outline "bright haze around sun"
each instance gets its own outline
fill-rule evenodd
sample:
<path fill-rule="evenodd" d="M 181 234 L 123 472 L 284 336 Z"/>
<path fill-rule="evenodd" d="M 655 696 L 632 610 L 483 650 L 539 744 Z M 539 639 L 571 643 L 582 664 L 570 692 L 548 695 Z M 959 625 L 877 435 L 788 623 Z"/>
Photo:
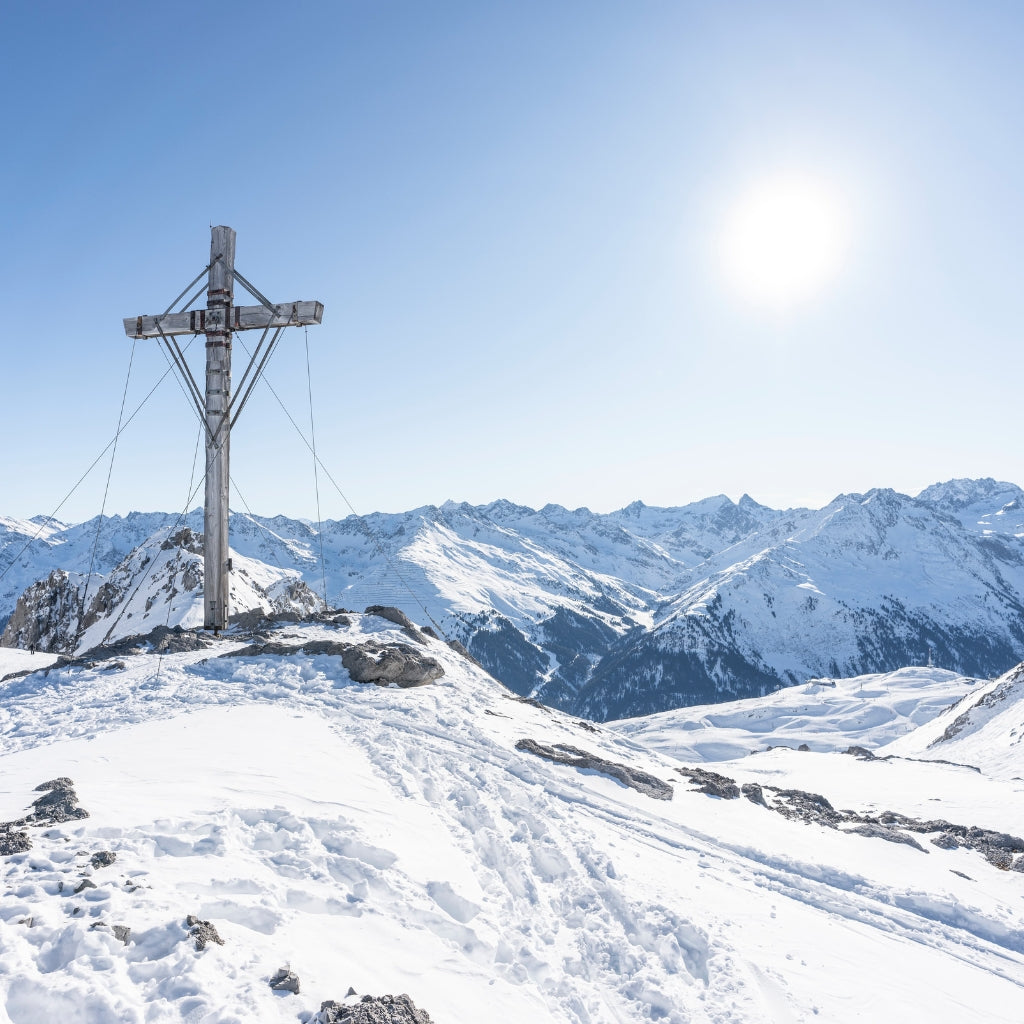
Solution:
<path fill-rule="evenodd" d="M 752 184 L 736 198 L 720 234 L 718 254 L 725 279 L 740 300 L 769 310 L 787 311 L 827 289 L 841 271 L 851 240 L 851 222 L 841 194 L 826 181 L 791 173 L 769 176 Z"/>

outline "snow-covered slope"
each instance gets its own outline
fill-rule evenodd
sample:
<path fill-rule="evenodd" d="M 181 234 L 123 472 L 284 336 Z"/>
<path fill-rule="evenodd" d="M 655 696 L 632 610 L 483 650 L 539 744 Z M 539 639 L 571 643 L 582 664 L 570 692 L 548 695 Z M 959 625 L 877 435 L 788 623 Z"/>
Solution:
<path fill-rule="evenodd" d="M 283 626 L 268 634 L 227 637 L 181 653 L 128 652 L 0 683 L 0 820 L 23 816 L 43 784 L 67 776 L 90 817 L 28 828 L 33 849 L 0 859 L 0 1014 L 19 1024 L 66 1016 L 89 1022 L 308 1022 L 326 998 L 405 992 L 435 1020 L 596 1024 L 657 1020 L 672 1024 L 776 1024 L 793 1020 L 1016 1023 L 1024 984 L 1024 872 L 998 870 L 973 850 L 910 845 L 789 819 L 747 799 L 722 800 L 694 791 L 668 758 L 612 731 L 519 700 L 444 644 L 365 615 L 344 623 Z M 971 775 L 968 805 L 963 770 L 950 765 L 862 761 L 839 754 L 776 751 L 743 760 L 777 786 L 810 774 L 813 789 L 848 807 L 888 808 L 1024 834 L 1020 783 Z M 412 645 L 444 666 L 444 676 L 431 685 L 405 690 L 353 684 L 334 648 L 367 643 Z M 597 760 L 581 770 L 518 748 L 526 738 L 554 756 L 569 746 L 672 786 L 672 799 L 655 799 L 617 780 Z M 197 952 L 186 916 L 209 922 L 222 940 Z M 271 992 L 269 979 L 285 965 L 301 979 L 300 994 Z"/>
<path fill-rule="evenodd" d="M 873 749 L 907 735 L 933 720 L 968 694 L 977 694 L 986 683 L 940 669 L 912 667 L 891 672 L 844 679 L 819 679 L 781 689 L 766 696 L 718 704 L 688 707 L 609 724 L 617 732 L 674 758 L 692 763 L 732 760 L 750 753 L 778 746 L 796 748 L 805 745 L 814 752 L 845 751 L 851 744 Z"/>
<path fill-rule="evenodd" d="M 316 528 L 306 522 L 235 514 L 231 522 L 232 550 L 255 574 L 298 577 L 337 608 L 389 604 L 463 642 L 486 668 L 515 690 L 590 718 L 605 720 L 758 695 L 817 676 L 853 676 L 931 662 L 962 675 L 992 677 L 1024 659 L 1024 518 L 1019 487 L 990 480 L 959 480 L 932 486 L 915 499 L 886 489 L 839 497 L 822 510 L 770 510 L 744 496 L 737 504 L 722 495 L 680 508 L 650 508 L 638 502 L 607 516 L 549 505 L 537 512 L 502 500 L 478 507 L 451 502 L 394 515 L 354 516 Z M 137 514 L 96 524 L 0 522 L 0 616 L 13 613 L 16 595 L 55 568 L 69 574 L 66 603 L 94 560 L 94 587 L 107 580 L 132 550 L 182 529 L 179 517 Z M 116 631 L 132 628 L 137 612 L 122 614 Z M 198 512 L 186 520 L 193 532 L 202 526 Z M 35 530 L 41 534 L 16 558 Z"/>
<path fill-rule="evenodd" d="M 1019 781 L 1024 780 L 1024 668 L 1018 666 L 1000 678 L 977 687 L 941 714 L 911 733 L 884 746 L 880 753 L 936 760 L 943 759 L 970 764 L 995 777 Z"/>

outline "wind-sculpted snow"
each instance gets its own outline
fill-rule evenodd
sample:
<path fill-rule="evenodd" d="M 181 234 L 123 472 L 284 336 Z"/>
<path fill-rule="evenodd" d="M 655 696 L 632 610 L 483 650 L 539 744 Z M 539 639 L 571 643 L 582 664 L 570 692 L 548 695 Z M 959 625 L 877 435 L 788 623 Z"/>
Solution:
<path fill-rule="evenodd" d="M 0 1007 L 15 1024 L 65 1017 L 90 1021 L 310 1021 L 326 1000 L 356 1006 L 364 995 L 404 992 L 434 1020 L 595 1024 L 656 1020 L 677 1024 L 770 1024 L 790 1020 L 935 1022 L 955 1013 L 966 1024 L 1015 1022 L 1024 988 L 1023 874 L 997 870 L 970 848 L 918 850 L 783 816 L 747 799 L 723 800 L 687 790 L 672 760 L 614 732 L 516 698 L 441 641 L 426 636 L 422 649 L 446 670 L 431 686 L 405 690 L 353 684 L 337 654 L 307 652 L 319 643 L 405 644 L 403 628 L 377 616 L 351 615 L 338 624 L 279 624 L 267 639 L 297 653 L 232 657 L 253 641 L 249 635 L 225 636 L 200 649 L 158 654 L 140 645 L 114 659 L 59 665 L 0 683 L 0 821 L 23 817 L 41 780 L 71 779 L 89 818 L 31 829 L 32 848 L 0 860 Z M 950 765 L 774 750 L 731 764 L 727 773 L 742 784 L 819 793 L 834 806 L 870 815 L 874 805 L 916 818 L 939 817 L 1013 835 L 1024 834 L 1019 786 Z M 575 770 L 515 748 L 524 735 L 550 750 L 580 749 L 676 786 L 674 800 L 655 800 L 597 772 Z M 302 980 L 298 992 L 270 989 L 282 965 Z M 223 941 L 198 950 L 191 929 L 206 922 Z"/>
<path fill-rule="evenodd" d="M 883 747 L 883 753 L 931 760 L 946 760 L 974 765 L 996 778 L 1020 781 L 1024 774 L 1024 667 L 1018 666 L 996 680 L 980 685 L 921 728 Z"/>

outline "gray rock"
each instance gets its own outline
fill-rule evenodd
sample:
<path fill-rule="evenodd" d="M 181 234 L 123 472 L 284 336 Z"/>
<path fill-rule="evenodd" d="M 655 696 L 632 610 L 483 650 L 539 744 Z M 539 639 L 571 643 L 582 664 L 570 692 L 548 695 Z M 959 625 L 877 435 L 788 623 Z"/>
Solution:
<path fill-rule="evenodd" d="M 1010 870 L 1013 865 L 1014 859 L 1013 854 L 1006 850 L 996 847 L 989 847 L 981 851 L 987 861 L 995 867 L 1001 870 Z"/>
<path fill-rule="evenodd" d="M 424 685 L 444 675 L 444 668 L 438 661 L 407 645 L 370 643 L 358 645 L 337 641 L 312 641 L 302 644 L 287 644 L 276 642 L 256 644 L 220 656 L 226 658 L 249 657 L 269 655 L 291 655 L 302 652 L 308 655 L 326 654 L 340 656 L 353 681 L 363 683 L 375 683 L 382 686 L 393 685 L 406 688 Z"/>
<path fill-rule="evenodd" d="M 338 1003 L 332 1000 L 324 1001 L 321 1005 L 321 1012 L 313 1019 L 318 1024 L 434 1024 L 426 1010 L 417 1009 L 407 994 L 402 994 L 397 996 L 385 995 L 379 997 L 363 996 L 359 1003 L 348 1005 Z"/>
<path fill-rule="evenodd" d="M 112 925 L 112 931 L 115 937 L 120 940 L 123 944 L 128 945 L 130 941 L 131 933 L 131 928 L 124 925 Z"/>
<path fill-rule="evenodd" d="M 402 644 L 389 644 L 381 645 L 369 643 L 358 646 L 350 646 L 342 655 L 342 664 L 355 682 L 383 685 L 396 685 L 403 688 L 425 685 L 444 675 L 444 669 L 438 661 Z"/>
<path fill-rule="evenodd" d="M 9 856 L 28 851 L 32 846 L 27 831 L 15 830 L 8 825 L 1 825 L 0 830 L 0 856 Z"/>
<path fill-rule="evenodd" d="M 959 844 L 956 837 L 947 832 L 943 832 L 939 835 L 934 837 L 930 841 L 933 845 L 941 849 L 950 850 L 959 848 Z"/>
<path fill-rule="evenodd" d="M 908 845 L 920 851 L 925 852 L 923 847 L 913 837 L 895 829 L 876 824 L 863 823 L 846 831 L 867 837 L 878 838 L 891 842 Z"/>
<path fill-rule="evenodd" d="M 276 991 L 287 991 L 298 995 L 300 990 L 300 982 L 298 977 L 293 971 L 283 967 L 278 970 L 270 980 L 269 984 L 272 989 Z"/>
<path fill-rule="evenodd" d="M 580 769 L 596 771 L 609 776 L 626 786 L 654 799 L 671 800 L 673 795 L 672 786 L 647 772 L 619 763 L 609 761 L 590 753 L 566 744 L 557 744 L 549 748 L 530 739 L 522 739 L 516 743 L 516 749 L 533 754 L 550 761 Z"/>
<path fill-rule="evenodd" d="M 731 779 L 715 772 L 699 768 L 679 767 L 674 770 L 698 784 L 694 792 L 702 793 L 723 799 L 735 799 L 739 797 L 741 792 L 740 787 Z"/>
<path fill-rule="evenodd" d="M 224 941 L 219 935 L 215 927 L 210 921 L 202 920 L 192 914 L 186 918 L 186 925 L 189 929 L 188 935 L 194 939 L 196 951 L 202 951 L 210 941 L 220 945 L 225 945 Z"/>
<path fill-rule="evenodd" d="M 405 628 L 414 630 L 418 627 L 400 610 L 394 607 L 386 606 L 373 605 L 365 608 L 365 614 L 380 617 Z"/>
<path fill-rule="evenodd" d="M 742 795 L 752 802 L 758 804 L 767 808 L 767 803 L 763 794 L 762 787 L 756 783 L 744 783 L 741 788 Z"/>
<path fill-rule="evenodd" d="M 116 854 L 111 851 L 100 851 L 92 855 L 90 862 L 93 868 L 96 869 L 109 866 L 116 861 Z"/>
<path fill-rule="evenodd" d="M 86 878 L 81 880 L 74 890 L 74 894 L 80 894 L 85 890 L 98 888 L 96 884 L 89 879 Z"/>
<path fill-rule="evenodd" d="M 846 749 L 845 754 L 854 756 L 863 760 L 872 760 L 876 759 L 872 751 L 862 746 L 852 745 Z"/>
<path fill-rule="evenodd" d="M 78 798 L 71 779 L 64 776 L 36 786 L 36 791 L 48 791 L 32 803 L 34 810 L 25 821 L 33 825 L 48 824 L 55 824 L 89 817 L 88 812 L 78 805 Z"/>
<path fill-rule="evenodd" d="M 452 639 L 447 642 L 449 648 L 453 650 L 474 664 L 479 666 L 480 663 L 458 639 Z"/>
<path fill-rule="evenodd" d="M 835 810 L 827 799 L 821 795 L 793 789 L 773 790 L 780 799 L 774 809 L 788 818 L 818 823 L 831 827 L 836 827 L 839 821 L 843 820 L 844 816 Z"/>

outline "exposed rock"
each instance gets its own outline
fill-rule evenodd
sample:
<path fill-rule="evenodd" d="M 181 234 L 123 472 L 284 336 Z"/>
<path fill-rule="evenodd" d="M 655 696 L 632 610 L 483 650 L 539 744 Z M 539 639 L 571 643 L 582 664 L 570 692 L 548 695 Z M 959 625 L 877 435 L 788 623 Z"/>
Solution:
<path fill-rule="evenodd" d="M 811 749 L 808 744 L 802 743 L 796 748 L 800 752 L 810 752 Z"/>
<path fill-rule="evenodd" d="M 741 792 L 740 787 L 732 780 L 723 775 L 704 769 L 697 768 L 679 767 L 674 770 L 699 786 L 692 791 L 714 796 L 723 799 L 735 799 L 739 797 Z"/>
<path fill-rule="evenodd" d="M 530 739 L 522 739 L 516 743 L 516 750 L 527 752 L 553 762 L 580 769 L 596 771 L 609 776 L 626 786 L 654 799 L 671 800 L 673 795 L 672 786 L 647 772 L 601 758 L 593 754 L 566 744 L 557 744 L 552 747 L 545 746 Z"/>
<path fill-rule="evenodd" d="M 481 664 L 460 641 L 456 639 L 452 639 L 447 642 L 450 648 L 474 664 L 479 666 Z"/>
<path fill-rule="evenodd" d="M 821 824 L 834 828 L 842 818 L 823 795 L 792 789 L 772 790 L 781 800 L 772 808 L 788 818 Z"/>
<path fill-rule="evenodd" d="M 416 1008 L 408 995 L 402 994 L 397 996 L 385 995 L 379 997 L 363 996 L 359 1003 L 345 1005 L 329 999 L 321 1004 L 321 1009 L 310 1024 L 377 1024 L 433 1024 L 428 1012 Z"/>
<path fill-rule="evenodd" d="M 369 643 L 359 646 L 349 646 L 342 656 L 342 663 L 355 682 L 383 685 L 396 685 L 403 688 L 425 685 L 444 675 L 444 669 L 436 659 L 424 655 L 405 645 L 397 644 L 380 645 Z"/>
<path fill-rule="evenodd" d="M 86 877 L 80 881 L 73 891 L 77 895 L 88 889 L 92 888 L 93 889 L 98 888 L 96 884 Z"/>
<path fill-rule="evenodd" d="M 799 790 L 763 787 L 755 783 L 744 783 L 740 792 L 750 800 L 791 819 L 833 828 L 848 825 L 844 832 L 908 845 L 922 852 L 928 851 L 907 832 L 930 836 L 931 845 L 944 850 L 970 847 L 999 869 L 1024 872 L 1024 838 L 977 827 L 959 825 L 940 819 L 922 821 L 897 812 L 886 810 L 873 817 L 850 810 L 836 810 L 824 796 Z M 680 773 L 701 784 L 695 791 L 728 799 L 737 794 L 734 780 L 705 769 L 677 768 Z M 856 755 L 859 748 L 851 747 L 847 752 Z M 770 804 L 766 798 L 765 792 L 773 796 Z"/>
<path fill-rule="evenodd" d="M 129 926 L 121 925 L 112 925 L 112 931 L 115 937 L 120 940 L 123 944 L 128 945 L 130 941 L 131 933 L 131 929 Z"/>
<path fill-rule="evenodd" d="M 287 991 L 295 994 L 299 994 L 300 988 L 300 982 L 298 976 L 292 971 L 286 967 L 282 967 L 274 974 L 269 983 L 272 990 L 279 991 Z"/>
<path fill-rule="evenodd" d="M 909 845 L 920 851 L 925 852 L 923 847 L 912 837 L 896 829 L 873 823 L 862 823 L 846 831 L 868 837 L 879 838 L 891 842 Z"/>
<path fill-rule="evenodd" d="M 415 630 L 417 628 L 413 622 L 400 610 L 391 606 L 372 605 L 365 609 L 365 614 L 372 615 L 388 620 L 407 629 Z"/>
<path fill-rule="evenodd" d="M 88 812 L 78 805 L 78 797 L 69 778 L 61 777 L 42 784 L 36 787 L 36 791 L 48 791 L 32 803 L 34 811 L 23 821 L 28 824 L 38 825 L 47 824 L 57 824 L 71 820 L 76 820 L 88 817 Z"/>
<path fill-rule="evenodd" d="M 180 653 L 201 650 L 210 646 L 210 641 L 195 630 L 185 630 L 180 625 L 170 628 L 163 626 L 158 626 L 148 635 L 148 639 L 157 653 Z"/>
<path fill-rule="evenodd" d="M 116 854 L 111 851 L 101 851 L 92 855 L 90 862 L 93 868 L 96 869 L 108 866 L 112 864 L 116 861 Z"/>
<path fill-rule="evenodd" d="M 404 688 L 424 685 L 444 675 L 443 666 L 435 659 L 425 655 L 408 645 L 367 643 L 359 645 L 336 641 L 311 641 L 303 644 L 288 644 L 273 642 L 251 645 L 219 657 L 230 658 L 272 655 L 292 655 L 300 652 L 310 655 L 324 654 L 340 656 L 353 681 L 387 686 L 392 684 Z"/>
<path fill-rule="evenodd" d="M 28 851 L 32 846 L 27 832 L 13 829 L 10 824 L 1 824 L 0 829 L 0 856 L 9 856 Z"/>
<path fill-rule="evenodd" d="M 224 941 L 219 935 L 214 925 L 209 921 L 200 919 L 192 914 L 186 918 L 186 925 L 189 929 L 188 935 L 194 939 L 196 951 L 202 951 L 210 941 L 220 945 L 224 945 Z"/>
<path fill-rule="evenodd" d="M 845 754 L 854 756 L 863 760 L 875 760 L 876 756 L 872 751 L 862 746 L 856 745 L 852 745 L 844 751 Z"/>
<path fill-rule="evenodd" d="M 183 527 L 161 543 L 160 549 L 164 551 L 171 551 L 179 548 L 196 555 L 203 555 L 203 535 L 195 532 L 190 527 Z"/>
<path fill-rule="evenodd" d="M 71 645 L 78 631 L 82 600 L 81 581 L 62 570 L 54 569 L 47 577 L 32 584 L 21 594 L 0 638 L 0 646 L 30 648 L 51 652 L 64 651 Z"/>
<path fill-rule="evenodd" d="M 266 592 L 276 619 L 279 615 L 287 615 L 294 621 L 300 621 L 321 614 L 326 608 L 323 598 L 300 579 L 286 579 L 273 584 L 268 587 Z"/>
<path fill-rule="evenodd" d="M 766 807 L 768 806 L 765 799 L 762 788 L 758 783 L 744 783 L 741 788 L 742 795 L 752 802 L 760 805 Z"/>

